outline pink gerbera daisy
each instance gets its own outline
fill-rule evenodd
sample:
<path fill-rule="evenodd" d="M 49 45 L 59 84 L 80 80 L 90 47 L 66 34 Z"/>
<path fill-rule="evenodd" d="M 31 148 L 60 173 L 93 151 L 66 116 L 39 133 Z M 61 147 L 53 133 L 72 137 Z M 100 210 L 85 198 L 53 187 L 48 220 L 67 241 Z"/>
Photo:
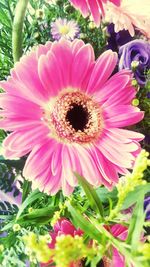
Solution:
<path fill-rule="evenodd" d="M 107 2 L 107 0 L 70 0 L 70 1 L 74 6 L 77 9 L 79 9 L 83 16 L 86 17 L 90 14 L 91 14 L 94 20 L 96 25 L 99 26 L 100 24 L 101 19 L 101 15 L 104 15 L 104 9 L 103 4 Z M 113 3 L 118 6 L 119 4 L 120 6 L 120 0 L 108 0 L 108 1 Z"/>
<path fill-rule="evenodd" d="M 117 62 L 117 54 L 109 50 L 105 52 L 95 61 L 93 49 L 89 43 L 85 45 L 83 41 L 79 40 L 69 41 L 62 39 L 60 41 L 39 46 L 36 51 L 31 52 L 21 58 L 20 62 L 15 64 L 10 76 L 7 81 L 0 82 L 0 86 L 7 92 L 0 94 L 1 117 L 0 127 L 8 131 L 13 131 L 3 142 L 4 152 L 6 158 L 14 158 L 29 154 L 23 172 L 25 177 L 33 182 L 33 188 L 38 188 L 43 191 L 54 195 L 61 187 L 65 196 L 71 193 L 77 182 L 73 172 L 77 172 L 88 180 L 89 183 L 95 186 L 102 184 L 110 188 L 118 181 L 118 173 L 124 174 L 127 172 L 126 168 L 132 168 L 136 156 L 139 151 L 139 146 L 138 141 L 144 139 L 142 134 L 120 128 L 137 123 L 143 118 L 143 113 L 138 108 L 131 105 L 131 102 L 135 96 L 136 92 L 131 85 L 131 73 L 127 70 L 122 70 L 111 77 Z"/>

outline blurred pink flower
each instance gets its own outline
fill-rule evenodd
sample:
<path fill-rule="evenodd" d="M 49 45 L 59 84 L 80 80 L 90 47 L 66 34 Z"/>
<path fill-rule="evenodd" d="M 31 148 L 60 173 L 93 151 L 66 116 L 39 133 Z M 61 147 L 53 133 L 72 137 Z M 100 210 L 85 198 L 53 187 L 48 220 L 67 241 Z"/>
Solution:
<path fill-rule="evenodd" d="M 65 218 L 60 218 L 54 226 L 53 231 L 54 232 L 50 232 L 50 235 L 52 239 L 51 243 L 48 245 L 50 249 L 54 249 L 55 248 L 56 240 L 57 236 L 66 235 L 71 235 L 72 237 L 77 236 L 75 235 L 81 236 L 83 235 L 83 231 L 79 229 L 76 229 L 73 225 L 69 220 Z M 49 264 L 54 262 L 53 261 L 52 258 L 49 262 L 45 263 L 41 263 L 40 267 L 45 267 Z M 78 267 L 80 266 L 80 262 L 72 263 L 74 262 L 72 262 L 69 267 Z"/>
<path fill-rule="evenodd" d="M 107 257 L 105 257 L 103 258 L 104 264 L 105 267 L 124 267 L 126 266 L 125 262 L 125 258 L 118 252 L 117 248 L 113 247 L 112 250 L 112 258 L 110 259 Z M 115 224 L 115 225 L 105 228 L 115 237 L 116 237 L 121 240 L 126 240 L 128 232 L 128 228 L 120 224 Z"/>
<path fill-rule="evenodd" d="M 131 36 L 134 36 L 135 32 L 135 28 L 140 30 L 147 38 L 150 38 L 150 30 L 149 32 L 150 24 L 150 1 L 148 0 L 142 0 L 144 1 L 138 0 L 122 0 L 120 6 L 117 6 L 112 3 L 108 2 L 105 6 L 105 20 L 110 23 L 114 23 L 115 27 L 115 31 L 118 32 L 122 30 L 128 30 Z"/>
<path fill-rule="evenodd" d="M 0 94 L 1 117 L 4 117 L 0 121 L 0 127 L 8 131 L 12 131 L 4 141 L 3 144 L 5 157 L 10 159 L 29 154 L 23 171 L 23 175 L 32 182 L 33 189 L 36 188 L 49 194 L 55 194 L 58 190 L 62 188 L 64 194 L 69 195 L 77 184 L 77 180 L 73 172 L 75 171 L 86 178 L 91 185 L 98 186 L 102 184 L 111 189 L 118 181 L 118 173 L 123 174 L 127 174 L 127 168 L 132 168 L 135 159 L 140 150 L 139 141 L 143 139 L 143 135 L 139 133 L 126 130 L 121 128 L 138 123 L 143 117 L 143 113 L 138 108 L 131 105 L 133 98 L 135 98 L 136 90 L 131 84 L 131 72 L 127 70 L 123 70 L 112 76 L 114 70 L 118 60 L 116 53 L 109 50 L 105 52 L 95 61 L 94 52 L 92 46 L 80 40 L 69 41 L 62 39 L 58 42 L 51 43 L 49 42 L 45 45 L 39 45 L 36 51 L 32 51 L 22 58 L 11 71 L 11 75 L 7 81 L 1 81 L 0 85 L 6 92 Z"/>
<path fill-rule="evenodd" d="M 107 2 L 107 0 L 70 0 L 70 1 L 76 9 L 79 9 L 83 16 L 86 17 L 91 14 L 93 18 L 96 25 L 99 26 L 101 21 L 101 16 L 103 15 L 104 17 L 104 8 L 103 4 Z M 113 3 L 118 6 L 119 4 L 120 6 L 120 0 L 108 0 L 108 1 Z"/>

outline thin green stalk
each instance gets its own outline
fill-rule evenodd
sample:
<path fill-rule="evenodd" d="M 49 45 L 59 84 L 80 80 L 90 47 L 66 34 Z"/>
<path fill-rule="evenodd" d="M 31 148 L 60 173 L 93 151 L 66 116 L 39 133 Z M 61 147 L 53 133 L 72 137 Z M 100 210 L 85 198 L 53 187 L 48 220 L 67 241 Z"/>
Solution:
<path fill-rule="evenodd" d="M 14 62 L 17 62 L 20 58 L 22 55 L 22 38 L 23 24 L 26 11 L 28 3 L 29 0 L 18 0 L 18 2 L 16 6 L 14 19 L 13 23 L 12 38 L 12 42 L 13 56 Z"/>

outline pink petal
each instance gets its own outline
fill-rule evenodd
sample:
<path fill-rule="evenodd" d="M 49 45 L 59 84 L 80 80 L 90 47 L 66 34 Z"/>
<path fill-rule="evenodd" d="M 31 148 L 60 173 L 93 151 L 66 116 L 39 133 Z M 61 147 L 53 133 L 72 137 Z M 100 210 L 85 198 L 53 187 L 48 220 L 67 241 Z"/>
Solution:
<path fill-rule="evenodd" d="M 128 230 L 128 228 L 127 227 L 120 224 L 116 224 L 111 226 L 111 230 L 110 230 L 112 234 L 114 237 L 118 237 L 119 239 L 124 240 L 127 238 Z"/>
<path fill-rule="evenodd" d="M 4 151 L 3 150 L 3 155 L 6 159 L 10 159 L 14 160 L 15 158 L 19 158 L 29 153 L 30 151 L 30 149 L 26 150 L 28 149 L 24 150 L 16 151 L 8 150 L 6 147 Z"/>
<path fill-rule="evenodd" d="M 135 98 L 136 92 L 134 88 L 127 85 L 127 83 L 124 83 L 124 78 L 126 77 L 122 76 L 122 78 L 120 75 L 120 84 L 118 79 L 116 79 L 116 86 L 112 84 L 111 83 L 109 88 L 109 86 L 105 87 L 105 92 L 104 90 L 100 90 L 102 91 L 101 94 L 102 92 L 101 96 L 99 93 L 100 102 L 101 102 L 105 101 L 103 105 L 102 104 L 102 108 L 106 108 L 106 109 L 110 106 L 115 106 L 120 105 L 131 104 L 132 100 Z M 106 92 L 108 92 L 111 91 L 108 96 Z M 112 91 L 110 90 L 115 89 Z"/>
<path fill-rule="evenodd" d="M 77 52 L 78 54 L 79 49 L 85 45 L 83 41 L 78 39 L 75 39 L 72 43 L 72 53 L 74 56 Z"/>
<path fill-rule="evenodd" d="M 40 44 L 40 46 L 39 44 L 36 50 L 36 55 L 38 59 L 41 55 L 46 55 L 51 48 L 52 42 L 48 41 L 48 43 L 47 41 L 45 45 Z"/>
<path fill-rule="evenodd" d="M 85 177 L 86 180 L 92 185 L 98 186 L 101 183 L 102 179 L 100 178 L 101 176 L 94 161 L 94 160 L 88 151 L 89 150 L 83 147 L 83 146 L 75 144 L 74 147 L 76 151 L 76 157 L 77 159 L 80 163 L 82 171 L 82 173 L 78 173 Z M 94 172 L 94 176 L 93 174 Z"/>
<path fill-rule="evenodd" d="M 12 77 L 8 78 L 8 81 L 2 81 L 1 80 L 0 85 L 8 94 L 19 97 L 24 98 L 35 103 L 42 106 L 43 102 L 35 93 L 30 90 L 30 88 L 25 87 L 25 85 L 20 81 L 16 79 L 15 81 Z"/>
<path fill-rule="evenodd" d="M 89 81 L 90 76 L 86 74 L 92 74 L 88 71 L 91 70 L 91 67 L 94 61 L 94 52 L 92 46 L 88 44 L 80 48 L 78 52 L 75 56 L 72 63 L 71 76 L 71 86 L 74 88 L 80 89 L 81 87 L 81 85 L 86 76 L 88 77 L 86 79 Z M 80 72 L 79 70 L 80 68 Z"/>
<path fill-rule="evenodd" d="M 113 248 L 113 254 L 111 264 L 112 267 L 116 267 L 117 266 L 121 267 L 125 267 L 125 260 L 124 256 L 121 255 L 116 248 Z"/>
<path fill-rule="evenodd" d="M 101 87 L 105 83 L 112 73 L 116 65 L 117 61 L 117 55 L 116 53 L 111 51 L 112 50 L 108 50 L 105 52 L 97 59 L 96 64 L 91 75 L 91 78 L 88 85 L 87 92 L 91 93 L 95 93 L 98 89 L 99 91 Z"/>
<path fill-rule="evenodd" d="M 43 87 L 38 75 L 38 70 L 37 72 L 38 66 L 38 61 L 37 61 L 35 52 L 31 52 L 30 54 L 21 58 L 20 62 L 16 63 L 15 66 L 15 70 L 19 81 L 26 87 L 28 91 L 30 91 L 35 94 L 38 98 L 45 102 L 46 99 L 47 101 L 48 95 L 48 90 Z M 35 66 L 30 68 L 29 70 L 29 66 Z"/>
<path fill-rule="evenodd" d="M 46 141 L 46 137 L 49 133 L 49 129 L 43 125 L 40 125 L 33 128 L 28 129 L 28 131 L 20 131 L 14 132 L 8 135 L 8 137 L 4 140 L 3 145 L 6 148 L 13 151 L 28 150 L 32 150 L 33 147 L 37 144 L 44 143 L 42 142 Z"/>
<path fill-rule="evenodd" d="M 103 85 L 101 89 L 96 92 L 95 93 L 95 100 L 96 98 L 98 102 L 103 103 L 106 101 L 110 104 L 110 103 L 113 104 L 114 102 L 113 103 L 114 98 L 116 95 L 117 93 L 120 97 L 120 92 L 123 92 L 125 96 L 125 89 L 127 92 L 127 88 L 126 87 L 131 79 L 131 75 L 129 71 L 129 73 L 125 73 L 124 71 L 120 71 L 120 72 L 114 75 Z M 112 99 L 112 101 L 110 101 L 109 100 L 111 97 Z M 107 104 L 107 102 L 105 103 Z"/>
<path fill-rule="evenodd" d="M 141 110 L 140 109 L 136 107 L 134 107 L 130 105 L 117 105 L 119 106 L 109 107 L 107 108 L 107 112 L 105 109 L 105 122 L 108 128 L 109 127 L 123 127 L 135 124 L 136 123 L 143 119 L 144 115 L 144 113 L 139 111 Z"/>
<path fill-rule="evenodd" d="M 106 136 L 102 138 L 101 138 L 97 144 L 97 147 L 102 154 L 110 161 L 115 164 L 121 167 L 127 168 L 131 168 L 132 166 L 132 161 L 134 161 L 134 157 L 128 152 L 125 152 L 121 150 L 117 143 L 112 141 L 108 138 Z"/>
<path fill-rule="evenodd" d="M 8 119 L 1 119 L 0 122 L 0 128 L 6 130 L 6 131 L 27 130 L 29 129 L 37 126 L 42 124 L 44 123 L 38 120 L 40 119 L 36 120 L 33 120 L 25 118 L 12 118 Z"/>
<path fill-rule="evenodd" d="M 64 39 L 62 39 L 58 42 L 60 43 L 53 43 L 51 50 L 53 54 L 54 54 L 57 59 L 57 63 L 60 69 L 62 74 L 63 86 L 65 88 L 67 88 L 70 84 L 70 70 L 72 66 L 72 62 L 73 58 L 71 47 L 71 42 L 68 41 Z"/>
<path fill-rule="evenodd" d="M 91 12 L 91 14 L 93 17 L 95 23 L 97 27 L 99 27 L 101 19 L 100 11 L 99 10 L 99 6 L 97 2 L 98 1 L 88 0 L 89 7 Z M 100 0 L 99 2 L 101 3 Z M 102 8 L 102 5 L 101 6 Z"/>
<path fill-rule="evenodd" d="M 77 179 L 76 179 L 74 174 L 73 172 L 77 171 L 75 161 L 76 163 L 76 158 L 75 158 L 73 153 L 71 149 L 69 149 L 69 146 L 64 146 L 63 149 L 62 154 L 63 152 L 62 159 L 62 163 L 63 173 L 64 179 L 66 179 L 69 185 L 73 187 L 75 187 L 77 184 Z"/>
<path fill-rule="evenodd" d="M 29 177 L 34 180 L 34 178 L 40 174 L 42 169 L 42 171 L 46 169 L 50 166 L 51 160 L 52 155 L 57 141 L 49 139 L 48 140 L 45 144 L 37 145 L 34 147 L 32 151 L 28 157 L 23 171 L 23 175 L 27 178 Z"/>
<path fill-rule="evenodd" d="M 34 103 L 19 97 L 2 93 L 4 94 L 0 94 L 0 104 L 1 108 L 8 110 L 7 117 L 12 118 L 19 117 L 17 118 L 24 117 L 37 119 L 40 119 L 42 115 L 42 111 L 39 107 L 38 105 L 34 104 Z"/>
<path fill-rule="evenodd" d="M 111 137 L 116 139 L 121 142 L 125 143 L 129 143 L 130 141 L 135 140 L 140 141 L 144 139 L 144 135 L 140 133 L 131 131 L 132 130 L 121 129 L 115 128 L 111 128 L 106 130 L 111 133 Z"/>
<path fill-rule="evenodd" d="M 67 43 L 65 46 L 55 43 L 57 44 L 53 44 L 51 51 L 45 56 L 41 56 L 39 60 L 38 69 L 40 79 L 44 87 L 48 89 L 50 96 L 54 96 L 58 94 L 60 90 L 65 89 L 70 85 L 70 72 L 72 60 L 72 56 L 70 47 L 68 47 Z"/>
<path fill-rule="evenodd" d="M 104 179 L 103 183 L 105 186 L 105 179 L 107 183 L 106 187 L 107 185 L 108 187 L 108 183 L 109 183 L 111 186 L 113 181 L 114 183 L 118 182 L 118 178 L 119 178 L 116 170 L 115 165 L 114 165 L 104 157 L 100 151 L 100 150 L 95 147 L 95 151 L 94 151 L 96 158 L 97 166 L 101 174 Z"/>
<path fill-rule="evenodd" d="M 81 1 L 77 0 L 70 0 L 71 2 L 75 7 L 75 8 L 80 9 L 81 12 L 84 17 L 88 16 L 89 12 L 88 6 L 86 1 L 84 0 L 79 0 Z"/>
<path fill-rule="evenodd" d="M 120 6 L 121 0 L 109 0 L 109 1 L 118 6 Z"/>

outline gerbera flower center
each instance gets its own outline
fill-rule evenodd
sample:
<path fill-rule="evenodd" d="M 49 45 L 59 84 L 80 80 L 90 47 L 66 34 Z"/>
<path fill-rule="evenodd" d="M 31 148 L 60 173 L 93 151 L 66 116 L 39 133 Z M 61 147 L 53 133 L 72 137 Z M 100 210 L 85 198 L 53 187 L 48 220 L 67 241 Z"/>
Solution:
<path fill-rule="evenodd" d="M 103 126 L 102 114 L 99 104 L 95 102 L 92 98 L 83 93 L 79 91 L 72 91 L 68 90 L 67 92 L 65 91 L 58 96 L 53 103 L 50 112 L 46 112 L 46 119 L 52 132 L 53 137 L 63 142 L 72 143 L 72 142 L 79 143 L 87 143 L 94 142 L 99 136 L 102 130 Z"/>

